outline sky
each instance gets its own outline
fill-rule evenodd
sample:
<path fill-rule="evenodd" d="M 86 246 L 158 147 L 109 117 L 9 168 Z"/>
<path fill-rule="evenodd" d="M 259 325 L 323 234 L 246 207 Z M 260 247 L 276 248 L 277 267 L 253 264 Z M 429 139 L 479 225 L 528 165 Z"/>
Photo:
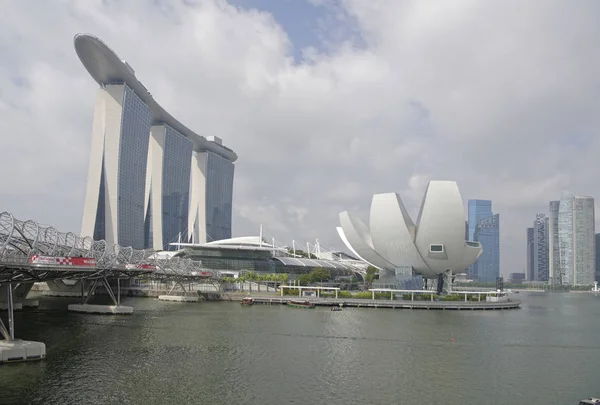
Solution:
<path fill-rule="evenodd" d="M 600 113 L 600 3 L 594 0 L 566 1 L 505 0 L 501 2 L 382 0 L 55 0 L 5 0 L 0 18 L 0 171 L 0 209 L 12 212 L 18 219 L 32 219 L 68 232 L 80 230 L 90 145 L 95 83 L 79 61 L 73 47 L 73 36 L 80 31 L 98 36 L 135 69 L 137 75 L 161 105 L 198 134 L 219 137 L 240 155 L 235 167 L 233 235 L 258 235 L 259 223 L 282 244 L 318 240 L 330 247 L 343 248 L 335 230 L 339 211 L 350 210 L 366 220 L 373 193 L 398 192 L 414 218 L 429 180 L 456 180 L 464 199 L 490 199 L 501 220 L 501 266 L 504 276 L 526 267 L 526 231 L 538 212 L 548 212 L 548 200 L 558 199 L 563 190 L 600 198 Z"/>

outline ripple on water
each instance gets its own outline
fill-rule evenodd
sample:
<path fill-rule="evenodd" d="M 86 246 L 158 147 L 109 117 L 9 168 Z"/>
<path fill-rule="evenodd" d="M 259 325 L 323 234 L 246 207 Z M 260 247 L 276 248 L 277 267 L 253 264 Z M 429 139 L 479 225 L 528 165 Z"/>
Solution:
<path fill-rule="evenodd" d="M 45 362 L 0 366 L 0 402 L 42 404 L 52 403 L 185 404 L 280 404 L 333 403 L 356 404 L 441 402 L 451 404 L 488 403 L 574 403 L 582 397 L 598 394 L 597 376 L 600 372 L 600 325 L 589 322 L 589 316 L 599 313 L 596 300 L 577 297 L 577 317 L 571 314 L 574 299 L 556 294 L 523 295 L 523 309 L 518 311 L 461 312 L 349 309 L 339 312 L 317 309 L 308 311 L 276 306 L 241 307 L 236 303 L 167 304 L 153 300 L 131 299 L 128 304 L 137 308 L 132 317 L 74 315 L 55 310 L 47 314 L 42 311 L 22 311 L 17 317 L 18 336 L 47 342 L 48 358 Z"/>

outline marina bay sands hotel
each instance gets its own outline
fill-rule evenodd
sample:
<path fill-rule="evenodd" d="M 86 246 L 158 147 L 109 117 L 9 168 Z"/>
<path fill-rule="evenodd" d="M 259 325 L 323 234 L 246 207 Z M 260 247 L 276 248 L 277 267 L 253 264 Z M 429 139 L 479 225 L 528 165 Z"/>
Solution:
<path fill-rule="evenodd" d="M 75 49 L 83 65 L 100 86 L 95 99 L 90 159 L 81 234 L 99 240 L 139 249 L 146 248 L 166 250 L 171 242 L 202 243 L 231 238 L 232 204 L 234 166 L 237 156 L 232 150 L 224 146 L 220 138 L 200 136 L 175 119 L 156 102 L 150 93 L 136 77 L 133 69 L 98 38 L 84 34 L 77 34 L 74 40 Z"/>

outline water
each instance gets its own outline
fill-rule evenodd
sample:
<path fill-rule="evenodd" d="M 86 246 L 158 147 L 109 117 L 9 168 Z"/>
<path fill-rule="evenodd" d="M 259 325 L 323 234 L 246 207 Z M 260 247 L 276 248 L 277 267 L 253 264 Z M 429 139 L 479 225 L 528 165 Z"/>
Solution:
<path fill-rule="evenodd" d="M 442 311 L 375 309 L 345 309 L 341 311 L 293 309 L 280 306 L 241 307 L 239 303 L 205 302 L 198 304 L 171 303 L 141 298 L 125 299 L 123 303 L 135 307 L 133 316 L 82 315 L 65 312 L 68 299 L 43 299 L 40 309 L 16 313 L 17 337 L 47 342 L 46 361 L 0 366 L 0 403 L 15 404 L 296 404 L 319 403 L 342 404 L 576 404 L 579 399 L 592 395 L 600 396 L 600 298 L 589 294 L 521 294 L 523 309 L 510 311 Z"/>

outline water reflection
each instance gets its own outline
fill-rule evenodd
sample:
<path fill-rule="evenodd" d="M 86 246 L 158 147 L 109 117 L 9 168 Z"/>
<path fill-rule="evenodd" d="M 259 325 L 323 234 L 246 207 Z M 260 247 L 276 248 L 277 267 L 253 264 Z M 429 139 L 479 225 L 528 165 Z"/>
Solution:
<path fill-rule="evenodd" d="M 441 402 L 451 404 L 481 403 L 492 404 L 575 403 L 579 398 L 600 394 L 597 382 L 600 371 L 600 324 L 590 321 L 600 314 L 600 300 L 588 294 L 549 294 L 522 294 L 523 309 L 515 311 L 429 311 L 350 309 L 335 313 L 325 309 L 305 310 L 274 306 L 241 307 L 237 302 L 183 304 L 131 298 L 124 303 L 135 308 L 135 315 L 128 317 L 69 314 L 64 311 L 69 302 L 61 299 L 44 299 L 40 310 L 18 312 L 16 317 L 18 336 L 47 342 L 48 356 L 45 362 L 0 366 L 1 403 L 90 403 L 159 404 L 168 403 L 221 404 L 390 403 L 417 404 Z"/>

